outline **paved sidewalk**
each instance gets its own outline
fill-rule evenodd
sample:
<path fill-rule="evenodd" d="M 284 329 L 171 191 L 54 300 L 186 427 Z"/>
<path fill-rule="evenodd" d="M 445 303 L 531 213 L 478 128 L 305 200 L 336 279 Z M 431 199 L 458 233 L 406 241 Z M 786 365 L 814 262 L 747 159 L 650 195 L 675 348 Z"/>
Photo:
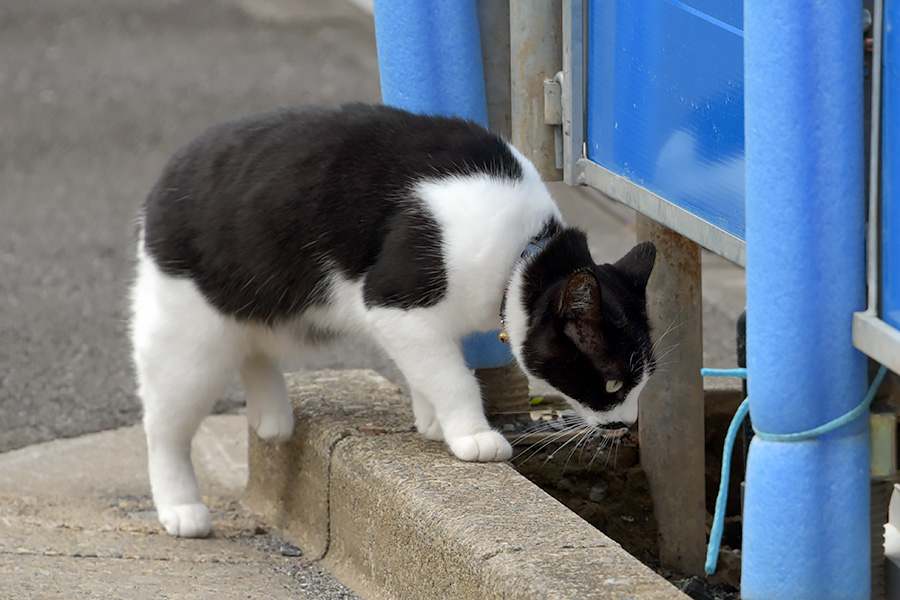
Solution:
<path fill-rule="evenodd" d="M 298 430 L 291 442 L 275 445 L 252 441 L 250 459 L 256 471 L 245 502 L 265 516 L 265 524 L 241 502 L 248 476 L 247 420 L 239 414 L 208 417 L 194 440 L 193 457 L 202 492 L 211 508 L 214 535 L 206 539 L 178 539 L 166 535 L 156 521 L 145 473 L 146 453 L 141 428 L 131 427 L 35 445 L 0 456 L 0 598 L 209 598 L 216 599 L 261 598 L 356 599 L 356 595 L 330 576 L 319 559 L 368 598 L 552 599 L 595 598 L 676 600 L 686 597 L 603 535 L 503 463 L 464 463 L 453 458 L 442 443 L 426 441 L 412 431 L 409 400 L 401 389 L 371 371 L 325 371 L 288 377 Z M 278 527 L 296 546 L 287 543 L 268 527 Z"/>
<path fill-rule="evenodd" d="M 207 598 L 221 600 L 252 598 L 356 599 L 356 595 L 334 579 L 318 563 L 296 555 L 297 550 L 273 534 L 240 506 L 239 499 L 247 479 L 247 424 L 243 415 L 212 416 L 203 423 L 194 444 L 194 460 L 201 486 L 211 506 L 215 536 L 200 540 L 175 539 L 165 534 L 157 522 L 149 495 L 143 431 L 137 426 L 40 444 L 0 455 L 0 598 L 126 598 L 136 600 L 166 598 Z"/>

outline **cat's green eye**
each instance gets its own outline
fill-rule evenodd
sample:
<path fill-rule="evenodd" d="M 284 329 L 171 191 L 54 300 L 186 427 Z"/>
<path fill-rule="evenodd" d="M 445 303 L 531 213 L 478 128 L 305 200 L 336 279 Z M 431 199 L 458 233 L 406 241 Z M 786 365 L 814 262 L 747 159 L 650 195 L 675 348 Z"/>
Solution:
<path fill-rule="evenodd" d="M 608 380 L 606 383 L 606 389 L 607 393 L 614 393 L 619 391 L 624 385 L 623 381 L 619 380 Z"/>

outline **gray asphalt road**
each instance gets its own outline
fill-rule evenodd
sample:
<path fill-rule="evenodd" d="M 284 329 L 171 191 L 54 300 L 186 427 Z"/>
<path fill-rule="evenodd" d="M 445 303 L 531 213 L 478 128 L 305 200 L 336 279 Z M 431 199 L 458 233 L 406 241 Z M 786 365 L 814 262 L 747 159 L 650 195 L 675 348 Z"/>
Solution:
<path fill-rule="evenodd" d="M 45 440 L 134 424 L 139 418 L 127 343 L 127 287 L 131 276 L 135 212 L 169 155 L 192 136 L 216 121 L 280 105 L 307 103 L 335 104 L 353 100 L 378 101 L 379 90 L 372 18 L 348 2 L 327 0 L 5 0 L 0 5 L 0 452 Z M 363 350 L 352 355 L 323 355 L 322 365 L 367 365 L 376 360 Z M 240 393 L 235 390 L 217 409 L 234 409 Z"/>

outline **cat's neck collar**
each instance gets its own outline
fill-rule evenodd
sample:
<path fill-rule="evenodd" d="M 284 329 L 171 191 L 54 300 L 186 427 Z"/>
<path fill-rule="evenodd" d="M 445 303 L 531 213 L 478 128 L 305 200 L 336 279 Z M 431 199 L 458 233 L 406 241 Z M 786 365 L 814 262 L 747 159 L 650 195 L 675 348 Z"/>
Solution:
<path fill-rule="evenodd" d="M 532 260 L 536 256 L 543 250 L 558 231 L 558 224 L 552 221 L 548 221 L 544 226 L 540 232 L 530 239 L 528 244 L 522 252 L 513 269 L 513 274 L 521 263 Z M 499 315 L 500 323 L 500 329 L 498 335 L 498 339 L 503 343 L 509 343 L 509 337 L 506 330 L 506 306 L 509 287 L 509 282 L 508 282 L 502 297 Z M 511 282 L 512 276 L 509 277 Z"/>

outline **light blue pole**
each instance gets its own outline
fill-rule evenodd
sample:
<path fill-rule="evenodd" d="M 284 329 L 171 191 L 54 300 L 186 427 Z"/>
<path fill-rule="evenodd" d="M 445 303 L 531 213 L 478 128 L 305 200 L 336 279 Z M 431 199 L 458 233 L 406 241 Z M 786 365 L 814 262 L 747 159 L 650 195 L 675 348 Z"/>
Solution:
<path fill-rule="evenodd" d="M 420 113 L 457 116 L 475 121 L 485 127 L 489 126 L 476 0 L 374 0 L 374 12 L 382 97 L 385 104 Z M 494 367 L 509 364 L 513 360 L 508 346 L 499 342 L 496 331 L 471 335 L 462 342 L 469 367 Z"/>
<path fill-rule="evenodd" d="M 745 127 L 747 178 L 747 343 L 751 416 L 757 429 L 775 434 L 811 429 L 850 410 L 860 402 L 866 391 L 865 360 L 851 345 L 851 313 L 865 308 L 862 60 L 861 6 L 858 0 L 745 0 Z M 742 596 L 745 600 L 862 599 L 870 595 L 869 504 L 869 421 L 864 417 L 821 437 L 799 442 L 752 441 L 748 463 L 744 518 Z"/>
<path fill-rule="evenodd" d="M 476 0 L 375 0 L 374 7 L 377 47 L 383 102 L 389 105 L 420 113 L 458 116 L 473 120 L 487 127 L 488 119 Z"/>

